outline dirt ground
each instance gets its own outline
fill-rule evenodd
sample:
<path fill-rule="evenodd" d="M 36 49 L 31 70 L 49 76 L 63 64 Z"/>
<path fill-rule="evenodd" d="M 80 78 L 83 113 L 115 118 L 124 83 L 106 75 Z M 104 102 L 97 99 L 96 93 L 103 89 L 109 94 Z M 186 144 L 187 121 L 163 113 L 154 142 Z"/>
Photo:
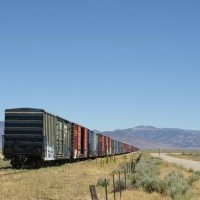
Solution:
<path fill-rule="evenodd" d="M 174 164 L 180 165 L 187 169 L 192 169 L 196 171 L 200 171 L 200 162 L 198 161 L 189 160 L 173 157 L 169 156 L 164 153 L 161 153 L 160 155 L 157 153 L 151 153 L 151 155 L 155 157 L 159 157 L 164 160 L 171 163 L 176 163 Z"/>

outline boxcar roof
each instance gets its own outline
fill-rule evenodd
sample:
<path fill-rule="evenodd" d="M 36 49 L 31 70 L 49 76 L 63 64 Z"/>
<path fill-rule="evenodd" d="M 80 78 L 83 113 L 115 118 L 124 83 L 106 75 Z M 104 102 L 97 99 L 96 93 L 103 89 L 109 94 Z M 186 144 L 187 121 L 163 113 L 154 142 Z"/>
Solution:
<path fill-rule="evenodd" d="M 67 120 L 64 118 L 49 112 L 43 109 L 33 108 L 13 108 L 11 109 L 6 109 L 5 112 L 44 112 L 51 115 L 62 119 L 69 122 L 69 120 Z"/>
<path fill-rule="evenodd" d="M 44 109 L 29 108 L 13 108 L 9 109 L 6 109 L 5 112 L 45 112 Z"/>

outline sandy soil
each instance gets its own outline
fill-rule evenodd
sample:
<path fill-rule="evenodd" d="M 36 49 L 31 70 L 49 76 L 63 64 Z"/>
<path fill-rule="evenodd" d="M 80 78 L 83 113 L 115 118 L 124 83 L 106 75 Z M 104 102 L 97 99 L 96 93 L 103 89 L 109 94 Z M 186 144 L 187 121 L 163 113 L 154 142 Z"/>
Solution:
<path fill-rule="evenodd" d="M 151 153 L 151 155 L 155 157 L 159 157 L 164 160 L 171 163 L 175 163 L 175 164 L 183 166 L 183 167 L 188 169 L 192 169 L 196 171 L 199 170 L 200 172 L 200 163 L 199 161 L 195 161 L 183 159 L 173 157 L 169 156 L 164 153 L 162 153 L 161 152 L 160 157 L 158 153 Z"/>

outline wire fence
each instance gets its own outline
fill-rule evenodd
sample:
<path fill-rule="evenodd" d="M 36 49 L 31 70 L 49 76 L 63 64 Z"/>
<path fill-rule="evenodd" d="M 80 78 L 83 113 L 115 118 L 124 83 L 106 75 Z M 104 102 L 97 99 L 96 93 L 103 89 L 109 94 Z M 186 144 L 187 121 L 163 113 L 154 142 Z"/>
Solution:
<path fill-rule="evenodd" d="M 139 162 L 141 158 L 142 154 L 141 154 L 134 160 L 132 159 L 131 161 L 126 163 L 126 165 L 125 169 L 118 171 L 117 175 L 116 173 L 113 173 L 112 176 L 112 187 L 113 199 L 116 200 L 117 200 L 117 193 L 119 193 L 119 196 L 120 200 L 122 199 L 122 192 L 127 189 L 127 178 L 128 174 L 132 174 L 135 172 L 135 168 L 136 166 Z M 105 200 L 108 200 L 108 183 L 109 183 L 107 179 L 104 179 L 104 183 L 103 184 L 105 188 Z M 94 200 L 99 200 L 96 193 L 96 195 L 97 196 L 92 195 L 94 192 L 93 193 L 91 192 L 91 199 Z M 104 165 L 103 161 L 101 164 Z M 95 185 L 94 188 L 95 190 Z M 96 190 L 94 191 L 96 192 Z"/>

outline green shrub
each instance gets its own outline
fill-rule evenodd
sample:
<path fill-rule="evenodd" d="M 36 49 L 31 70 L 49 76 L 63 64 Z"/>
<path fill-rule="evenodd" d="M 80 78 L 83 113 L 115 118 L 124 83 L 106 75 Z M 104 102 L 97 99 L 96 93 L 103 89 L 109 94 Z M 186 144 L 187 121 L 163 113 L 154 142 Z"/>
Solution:
<path fill-rule="evenodd" d="M 119 180 L 115 182 L 115 191 L 117 191 L 117 192 L 121 190 L 124 190 L 125 188 L 125 183 L 123 181 L 119 181 Z"/>
<path fill-rule="evenodd" d="M 190 168 L 189 167 L 188 172 L 193 173 L 194 173 L 194 169 Z"/>
<path fill-rule="evenodd" d="M 126 162 L 127 156 L 125 155 L 123 155 L 122 159 L 123 157 L 123 161 L 124 159 Z"/>
<path fill-rule="evenodd" d="M 188 185 L 189 183 L 190 187 L 193 183 L 194 182 L 199 180 L 200 178 L 200 176 L 197 174 L 193 174 L 191 175 L 187 178 Z"/>
<path fill-rule="evenodd" d="M 141 177 L 137 182 L 136 180 L 135 187 L 138 188 L 142 188 L 146 191 L 150 193 L 155 192 L 159 192 L 160 190 L 160 184 L 158 179 L 154 177 L 146 176 L 146 177 L 145 176 Z"/>
<path fill-rule="evenodd" d="M 163 181 L 163 185 L 165 186 L 165 193 L 171 196 L 172 199 L 176 199 L 180 197 L 185 195 L 188 189 L 190 189 L 190 187 L 188 183 L 181 172 L 177 172 L 173 171 L 166 175 Z"/>
<path fill-rule="evenodd" d="M 181 165 L 177 165 L 177 168 L 180 170 L 185 170 L 185 168 Z"/>
<path fill-rule="evenodd" d="M 97 182 L 97 185 L 100 186 L 105 187 L 107 185 L 108 187 L 110 180 L 106 180 L 105 182 L 105 178 L 100 177 Z"/>
<path fill-rule="evenodd" d="M 151 159 L 141 161 L 136 165 L 135 172 L 134 174 L 128 176 L 128 180 L 129 178 L 133 187 L 139 189 L 139 188 L 143 189 L 148 192 L 158 192 L 162 191 L 161 182 L 158 178 L 159 172 L 159 166 L 158 166 L 162 161 L 158 158 L 149 158 Z"/>
<path fill-rule="evenodd" d="M 119 168 L 124 169 L 124 171 L 127 167 L 127 162 L 123 162 L 119 164 Z"/>
<path fill-rule="evenodd" d="M 149 193 L 156 192 L 162 194 L 168 195 L 174 200 L 190 200 L 192 196 L 192 198 L 197 196 L 196 191 L 196 190 L 191 187 L 192 183 L 200 179 L 200 171 L 198 171 L 194 173 L 186 179 L 183 174 L 179 171 L 173 171 L 166 175 L 163 180 L 159 179 L 158 174 L 159 176 L 159 166 L 163 161 L 159 158 L 146 158 L 148 159 L 144 159 L 137 164 L 135 170 L 136 171 L 132 174 L 127 174 L 127 177 L 128 187 L 132 187 L 136 189 L 142 189 Z M 179 166 L 180 169 L 184 168 L 181 166 Z"/>
<path fill-rule="evenodd" d="M 153 165 L 159 165 L 163 162 L 160 158 L 156 157 L 152 157 L 151 159 L 146 162 L 148 162 L 152 164 Z"/>
<path fill-rule="evenodd" d="M 156 159 L 150 159 L 150 160 L 138 162 L 140 163 L 136 165 L 135 172 L 141 176 L 145 175 L 145 176 L 147 175 L 151 177 L 153 177 L 159 175 L 159 169 L 158 164 L 159 166 L 160 161 Z"/>
<path fill-rule="evenodd" d="M 196 175 L 200 176 L 200 171 L 195 171 L 195 175 Z"/>
<path fill-rule="evenodd" d="M 120 170 L 118 169 L 114 169 L 111 174 L 113 175 L 114 174 L 119 174 Z"/>

